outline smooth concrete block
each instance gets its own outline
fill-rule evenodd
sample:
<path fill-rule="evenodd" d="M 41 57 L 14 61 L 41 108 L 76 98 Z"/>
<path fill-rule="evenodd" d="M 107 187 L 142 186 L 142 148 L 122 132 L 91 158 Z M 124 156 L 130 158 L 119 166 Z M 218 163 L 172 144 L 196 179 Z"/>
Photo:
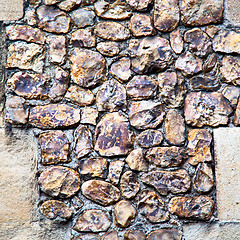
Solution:
<path fill-rule="evenodd" d="M 23 0 L 0 0 L 0 21 L 6 21 L 17 20 L 23 17 Z"/>
<path fill-rule="evenodd" d="M 225 16 L 224 18 L 233 26 L 240 26 L 240 1 L 238 0 L 225 0 L 225 10 L 224 12 Z"/>

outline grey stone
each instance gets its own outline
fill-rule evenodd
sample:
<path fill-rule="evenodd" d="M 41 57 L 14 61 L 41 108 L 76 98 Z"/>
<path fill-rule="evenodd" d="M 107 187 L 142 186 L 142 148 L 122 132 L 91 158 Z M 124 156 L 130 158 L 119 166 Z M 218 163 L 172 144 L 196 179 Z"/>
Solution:
<path fill-rule="evenodd" d="M 10 0 L 12 1 L 4 0 L 0 0 L 0 21 L 4 20 L 4 21 L 16 20 L 20 19 L 23 15 L 23 0 Z"/>
<path fill-rule="evenodd" d="M 239 16 L 240 8 L 239 0 L 226 0 L 225 3 L 225 12 L 224 19 L 228 21 L 232 26 L 236 26 L 239 27 L 240 25 L 240 20 Z"/>

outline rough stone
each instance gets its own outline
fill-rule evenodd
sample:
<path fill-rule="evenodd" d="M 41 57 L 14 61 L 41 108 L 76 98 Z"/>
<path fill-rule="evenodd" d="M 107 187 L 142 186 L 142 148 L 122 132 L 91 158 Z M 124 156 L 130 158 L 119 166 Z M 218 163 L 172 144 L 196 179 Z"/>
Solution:
<path fill-rule="evenodd" d="M 145 236 L 144 232 L 143 232 L 140 230 L 135 230 L 132 229 L 128 230 L 124 233 L 123 240 L 145 240 Z"/>
<path fill-rule="evenodd" d="M 2 21 L 7 21 L 18 20 L 23 17 L 23 1 L 21 0 L 14 0 L 10 1 L 6 0 L 1 0 L 0 19 Z"/>
<path fill-rule="evenodd" d="M 30 7 L 25 10 L 24 18 L 24 22 L 28 25 L 32 26 L 37 25 L 37 18 L 36 13 L 34 8 Z"/>
<path fill-rule="evenodd" d="M 238 102 L 238 99 L 240 95 L 240 89 L 238 87 L 232 86 L 227 86 L 223 89 L 222 94 L 225 98 L 229 100 L 230 103 L 234 106 L 236 106 Z"/>
<path fill-rule="evenodd" d="M 91 107 L 86 107 L 82 110 L 81 119 L 81 123 L 86 124 L 96 125 L 98 116 L 98 111 L 95 109 Z"/>
<path fill-rule="evenodd" d="M 118 54 L 120 51 L 119 44 L 115 42 L 111 42 L 109 41 L 107 42 L 102 42 L 98 43 L 96 49 L 97 47 L 97 49 L 101 54 L 105 56 L 112 57 L 118 55 Z"/>
<path fill-rule="evenodd" d="M 82 206 L 83 208 L 84 202 L 83 204 L 82 199 L 81 201 L 78 197 L 74 196 L 71 200 L 71 205 L 77 212 Z"/>
<path fill-rule="evenodd" d="M 81 0 L 65 0 L 61 1 L 58 5 L 58 6 L 61 10 L 68 11 L 66 12 L 73 10 L 75 7 L 80 5 L 83 1 Z"/>
<path fill-rule="evenodd" d="M 147 236 L 147 240 L 155 240 L 159 239 L 170 240 L 181 240 L 182 238 L 182 234 L 179 230 L 175 229 L 167 228 L 169 229 L 162 229 L 153 231 Z"/>
<path fill-rule="evenodd" d="M 88 233 L 84 234 L 82 234 L 76 237 L 72 238 L 72 240 L 100 240 L 100 236 L 96 234 Z"/>
<path fill-rule="evenodd" d="M 219 89 L 220 85 L 219 79 L 217 78 L 207 77 L 209 76 L 203 75 L 200 75 L 192 77 L 189 81 L 191 88 L 195 91 L 214 91 Z"/>
<path fill-rule="evenodd" d="M 111 161 L 109 165 L 109 177 L 110 181 L 114 184 L 118 184 L 124 165 L 124 162 L 119 160 L 115 160 L 117 161 Z"/>
<path fill-rule="evenodd" d="M 108 232 L 102 236 L 101 240 L 119 240 L 119 238 L 116 230 L 111 230 L 113 231 Z"/>
<path fill-rule="evenodd" d="M 214 53 L 210 55 L 209 55 L 205 62 L 203 66 L 204 73 L 208 73 L 216 67 L 217 64 L 218 66 L 218 56 Z"/>
<path fill-rule="evenodd" d="M 94 22 L 95 14 L 93 10 L 89 8 L 79 8 L 71 13 L 71 17 L 75 26 L 79 28 L 83 28 L 85 27 L 94 25 Z"/>
<path fill-rule="evenodd" d="M 134 10 L 139 11 L 146 11 L 151 3 L 152 3 L 152 0 L 143 0 L 145 1 L 139 0 L 126 0 L 126 1 Z"/>
<path fill-rule="evenodd" d="M 138 145 L 144 148 L 148 148 L 160 145 L 163 139 L 163 135 L 161 131 L 157 130 L 154 130 L 150 129 L 142 132 L 137 136 L 136 141 Z"/>
<path fill-rule="evenodd" d="M 181 54 L 183 50 L 183 41 L 180 30 L 178 29 L 175 30 L 170 33 L 170 43 L 173 50 L 176 54 Z"/>
<path fill-rule="evenodd" d="M 234 116 L 234 120 L 233 118 L 234 124 L 235 126 L 239 126 L 240 124 L 240 101 L 238 101 L 238 102 Z"/>
<path fill-rule="evenodd" d="M 234 27 L 238 27 L 240 26 L 240 22 L 239 15 L 238 15 L 240 11 L 240 5 L 238 4 L 238 0 L 227 0 L 225 4 L 225 7 L 224 11 L 225 15 L 224 16 L 224 20 L 227 20 L 230 25 Z"/>
<path fill-rule="evenodd" d="M 72 33 L 72 37 L 71 38 L 70 43 L 77 47 L 86 47 L 88 48 L 95 47 L 96 43 L 96 39 L 93 33 L 92 29 L 80 29 Z"/>
<path fill-rule="evenodd" d="M 214 38 L 214 36 L 215 36 L 219 29 L 217 26 L 213 25 L 208 25 L 206 28 L 206 32 L 208 35 L 209 36 L 212 38 Z"/>
<path fill-rule="evenodd" d="M 44 3 L 47 5 L 53 5 L 61 1 L 62 0 L 44 0 Z"/>

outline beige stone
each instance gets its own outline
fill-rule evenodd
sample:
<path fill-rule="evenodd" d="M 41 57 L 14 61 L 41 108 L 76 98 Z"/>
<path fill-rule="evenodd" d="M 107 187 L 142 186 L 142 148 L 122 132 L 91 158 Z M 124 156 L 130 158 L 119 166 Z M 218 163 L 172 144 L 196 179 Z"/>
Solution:
<path fill-rule="evenodd" d="M 23 0 L 10 0 L 12 1 L 4 0 L 0 0 L 0 21 L 11 20 L 16 20 L 20 19 L 23 15 Z"/>
<path fill-rule="evenodd" d="M 239 0 L 226 0 L 225 3 L 225 14 L 224 19 L 228 21 L 229 21 L 230 24 L 234 26 L 240 26 L 240 20 L 239 16 L 240 8 Z"/>

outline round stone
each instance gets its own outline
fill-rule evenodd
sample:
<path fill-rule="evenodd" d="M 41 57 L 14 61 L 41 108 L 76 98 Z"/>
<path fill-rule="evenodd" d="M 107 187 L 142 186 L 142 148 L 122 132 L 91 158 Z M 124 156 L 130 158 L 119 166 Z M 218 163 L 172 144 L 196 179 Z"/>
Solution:
<path fill-rule="evenodd" d="M 145 240 L 145 236 L 144 232 L 140 231 L 142 230 L 137 230 L 129 229 L 131 230 L 127 230 L 124 234 L 123 240 Z"/>
<path fill-rule="evenodd" d="M 118 54 L 120 51 L 119 44 L 115 42 L 110 42 L 110 41 L 108 42 L 102 42 L 98 43 L 96 49 L 97 47 L 97 49 L 101 54 L 105 56 L 112 57 L 118 55 Z"/>
<path fill-rule="evenodd" d="M 146 240 L 164 240 L 162 239 L 167 240 L 181 240 L 182 238 L 182 234 L 179 230 L 175 229 L 162 229 L 158 230 L 152 231 L 150 234 L 149 233 Z"/>

